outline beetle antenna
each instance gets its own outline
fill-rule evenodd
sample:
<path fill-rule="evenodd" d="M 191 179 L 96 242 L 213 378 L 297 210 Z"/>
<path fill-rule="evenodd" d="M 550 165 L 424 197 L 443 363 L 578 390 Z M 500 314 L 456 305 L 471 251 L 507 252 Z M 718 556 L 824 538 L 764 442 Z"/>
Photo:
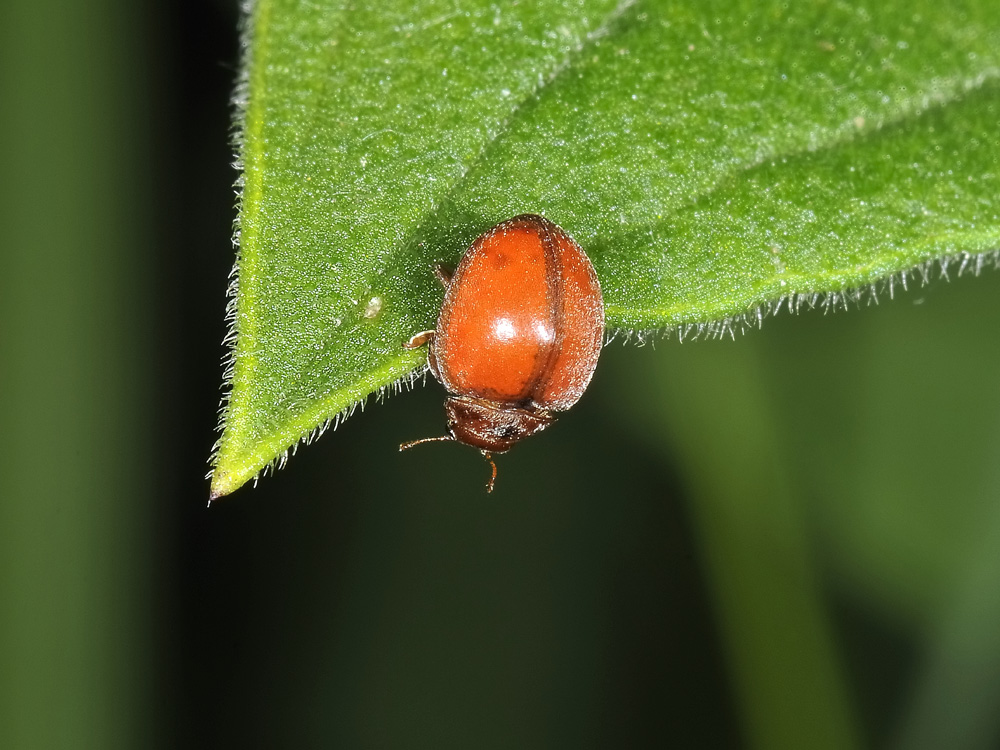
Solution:
<path fill-rule="evenodd" d="M 454 437 L 450 435 L 444 435 L 446 436 L 430 437 L 407 442 L 401 444 L 399 450 L 402 452 L 418 445 L 430 442 L 449 441 L 455 441 Z"/>
<path fill-rule="evenodd" d="M 483 451 L 484 456 L 491 466 L 492 470 L 492 475 L 486 486 L 487 493 L 492 493 L 497 475 L 497 467 L 490 452 Z"/>

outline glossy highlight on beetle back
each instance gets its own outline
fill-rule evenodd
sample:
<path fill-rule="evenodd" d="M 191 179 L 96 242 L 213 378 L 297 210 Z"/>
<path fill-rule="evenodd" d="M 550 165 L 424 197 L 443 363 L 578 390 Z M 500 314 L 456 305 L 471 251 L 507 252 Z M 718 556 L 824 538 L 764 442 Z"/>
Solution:
<path fill-rule="evenodd" d="M 567 410 L 581 398 L 595 370 L 603 342 L 604 308 L 598 278 L 591 262 L 577 243 L 558 226 L 541 216 L 525 214 L 500 223 L 474 241 L 451 277 L 438 266 L 437 275 L 447 287 L 436 329 L 415 334 L 404 346 L 412 349 L 429 342 L 428 363 L 432 373 L 450 393 L 445 405 L 449 435 L 403 443 L 401 450 L 429 441 L 454 440 L 480 449 L 493 466 L 493 476 L 486 488 L 491 492 L 497 471 L 491 454 L 505 452 L 518 441 L 550 426 L 556 413 Z"/>

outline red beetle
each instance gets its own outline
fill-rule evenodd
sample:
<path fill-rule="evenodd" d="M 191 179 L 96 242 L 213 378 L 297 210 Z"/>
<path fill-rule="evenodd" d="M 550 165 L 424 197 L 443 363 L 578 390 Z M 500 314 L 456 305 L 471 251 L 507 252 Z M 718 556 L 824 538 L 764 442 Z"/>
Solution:
<path fill-rule="evenodd" d="M 492 491 L 497 470 L 491 454 L 507 452 L 514 443 L 551 425 L 556 413 L 567 410 L 578 401 L 592 378 L 602 346 L 605 311 L 595 268 L 578 244 L 558 226 L 541 216 L 526 214 L 504 221 L 474 240 L 452 276 L 439 265 L 435 271 L 447 288 L 435 331 L 420 332 L 403 345 L 412 349 L 429 342 L 428 361 L 431 371 L 450 393 L 445 403 L 449 435 L 403 443 L 400 451 L 431 440 L 454 440 L 480 449 L 494 470 L 486 490 Z"/>

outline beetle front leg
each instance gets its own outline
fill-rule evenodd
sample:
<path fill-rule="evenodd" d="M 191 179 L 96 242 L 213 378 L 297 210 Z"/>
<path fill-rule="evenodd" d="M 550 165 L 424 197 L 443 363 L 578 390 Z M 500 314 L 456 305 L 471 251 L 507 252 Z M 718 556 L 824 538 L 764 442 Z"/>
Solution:
<path fill-rule="evenodd" d="M 409 350 L 416 349 L 426 344 L 433 339 L 435 332 L 434 330 L 427 330 L 418 333 L 413 336 L 407 341 L 403 343 L 403 348 Z"/>

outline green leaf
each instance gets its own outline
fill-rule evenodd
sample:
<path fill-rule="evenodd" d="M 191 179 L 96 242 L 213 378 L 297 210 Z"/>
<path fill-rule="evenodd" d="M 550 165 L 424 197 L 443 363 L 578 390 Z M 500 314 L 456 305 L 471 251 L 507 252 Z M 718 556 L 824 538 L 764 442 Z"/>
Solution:
<path fill-rule="evenodd" d="M 425 354 L 400 347 L 412 333 L 433 326 L 442 294 L 430 271 L 435 261 L 456 261 L 477 233 L 519 212 L 540 212 L 565 227 L 591 255 L 602 281 L 610 327 L 634 330 L 691 326 L 717 332 L 788 303 L 851 300 L 855 290 L 942 258 L 981 265 L 981 254 L 1000 248 L 1000 84 L 1000 18 L 993 0 L 887 2 L 868 6 L 836 2 L 656 2 L 552 1 L 504 7 L 484 2 L 381 3 L 375 11 L 322 1 L 258 0 L 249 18 L 241 155 L 244 171 L 231 388 L 213 474 L 213 497 L 231 492 L 324 423 L 421 367 Z"/>

